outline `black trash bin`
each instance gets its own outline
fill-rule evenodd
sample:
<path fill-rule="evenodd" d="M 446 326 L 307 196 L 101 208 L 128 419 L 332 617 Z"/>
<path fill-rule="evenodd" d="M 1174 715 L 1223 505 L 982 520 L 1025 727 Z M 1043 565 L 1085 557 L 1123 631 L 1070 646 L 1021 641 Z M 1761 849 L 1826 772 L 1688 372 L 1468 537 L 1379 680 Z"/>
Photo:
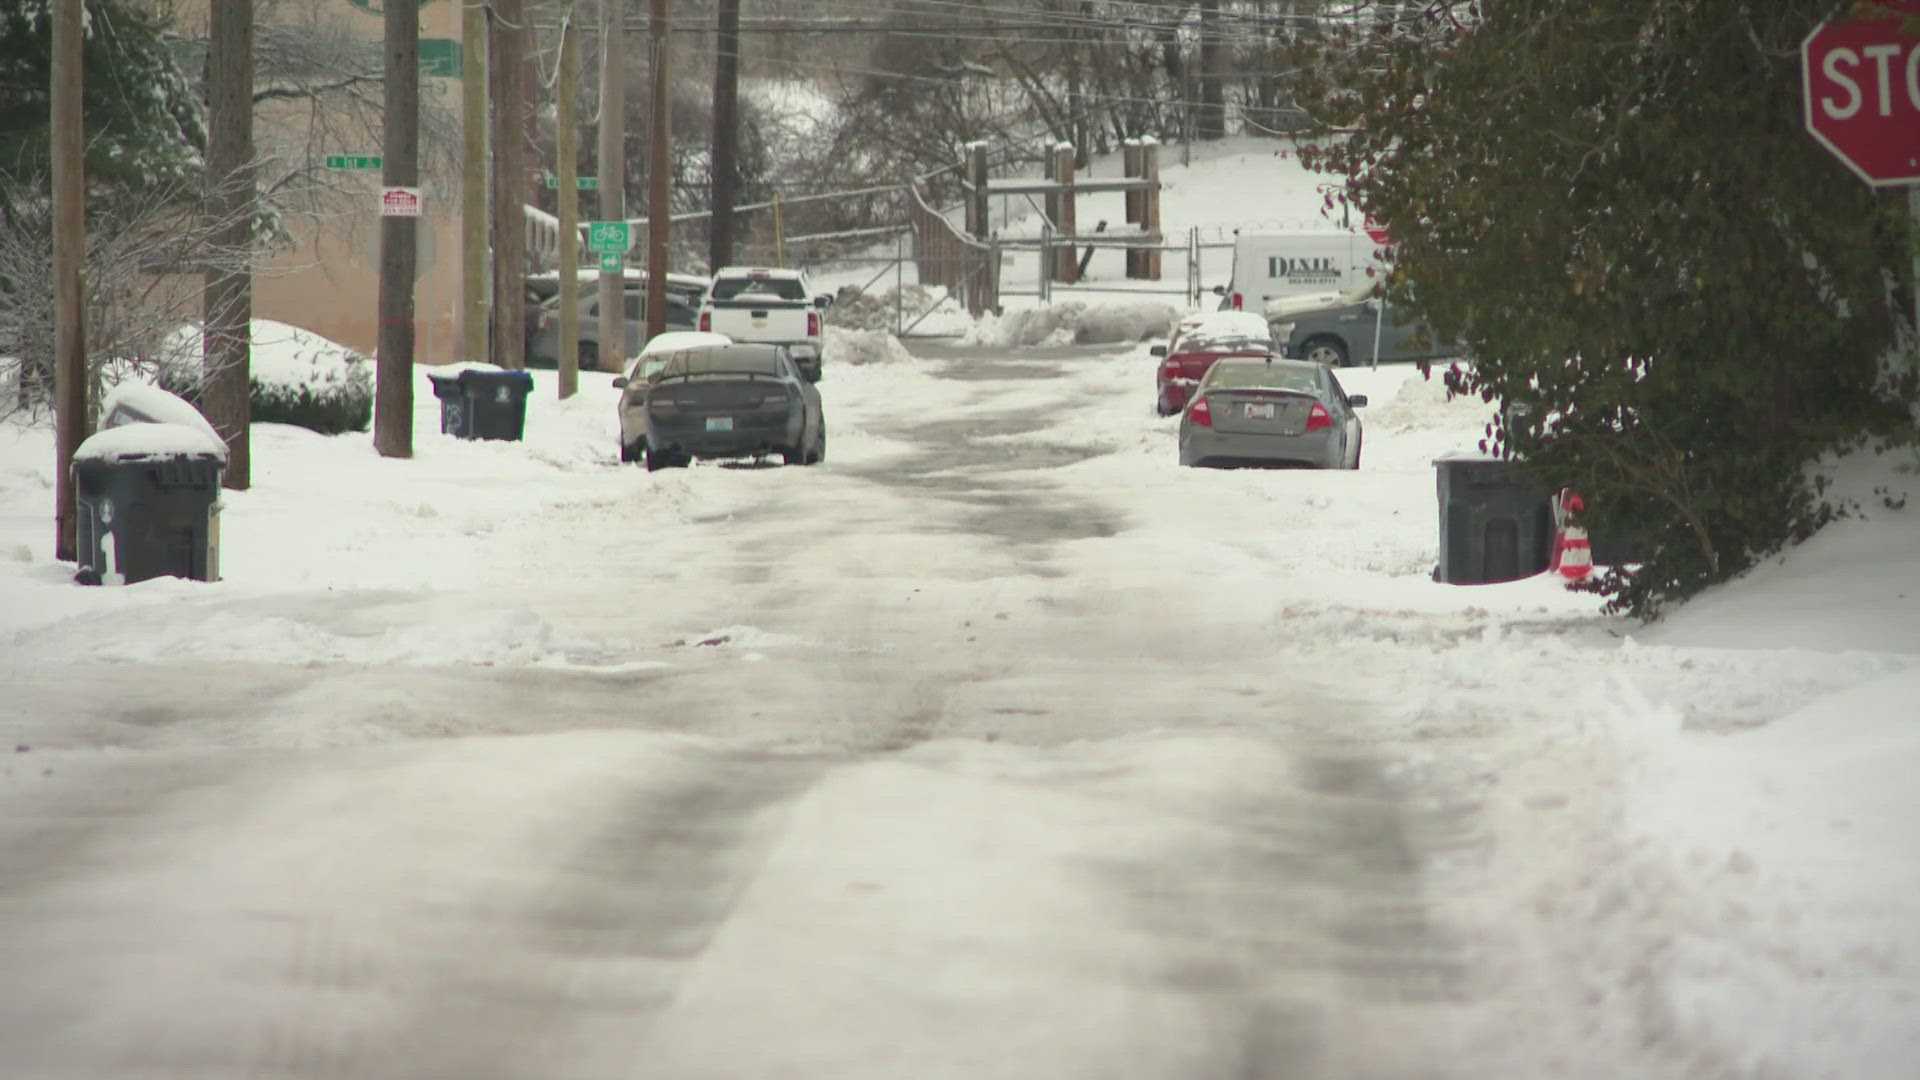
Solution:
<path fill-rule="evenodd" d="M 523 437 L 526 402 L 533 388 L 532 376 L 529 372 L 494 369 L 465 368 L 452 375 L 429 373 L 436 397 L 441 401 L 441 431 L 459 438 L 517 441 Z"/>
<path fill-rule="evenodd" d="M 1462 454 L 1436 459 L 1439 512 L 1439 560 L 1434 579 L 1449 584 L 1479 584 L 1509 581 L 1541 573 L 1549 567 L 1553 537 L 1553 515 L 1550 494 L 1523 477 L 1509 462 L 1488 456 Z"/>
<path fill-rule="evenodd" d="M 136 423 L 106 430 L 84 442 L 75 457 L 77 581 L 83 584 L 130 584 L 162 575 L 213 582 L 219 579 L 219 493 L 226 463 L 224 449 L 190 449 L 201 433 L 173 424 Z"/>

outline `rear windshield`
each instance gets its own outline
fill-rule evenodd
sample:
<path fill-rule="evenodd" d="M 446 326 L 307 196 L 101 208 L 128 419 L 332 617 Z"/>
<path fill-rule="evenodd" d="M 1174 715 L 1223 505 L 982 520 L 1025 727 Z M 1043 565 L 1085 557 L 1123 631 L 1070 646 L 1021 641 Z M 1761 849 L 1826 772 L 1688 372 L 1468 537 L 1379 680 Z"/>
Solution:
<path fill-rule="evenodd" d="M 1321 390 L 1317 373 L 1311 369 L 1266 364 L 1218 363 L 1210 370 L 1208 382 L 1211 389 L 1273 389 L 1297 391 L 1317 395 Z"/>
<path fill-rule="evenodd" d="M 1257 338 L 1241 334 L 1208 334 L 1194 332 L 1180 338 L 1176 345 L 1179 353 L 1266 351 L 1272 347 L 1271 339 L 1266 337 Z"/>
<path fill-rule="evenodd" d="M 748 349 L 702 349 L 676 353 L 671 356 L 660 373 L 660 378 L 685 377 L 697 377 L 728 374 L 751 374 L 777 376 L 781 374 L 777 352 L 767 348 Z"/>
<path fill-rule="evenodd" d="M 716 300 L 728 300 L 740 295 L 749 293 L 774 295 L 784 300 L 806 300 L 807 296 L 801 282 L 792 278 L 772 278 L 730 277 L 716 280 L 713 285 L 713 295 Z"/>

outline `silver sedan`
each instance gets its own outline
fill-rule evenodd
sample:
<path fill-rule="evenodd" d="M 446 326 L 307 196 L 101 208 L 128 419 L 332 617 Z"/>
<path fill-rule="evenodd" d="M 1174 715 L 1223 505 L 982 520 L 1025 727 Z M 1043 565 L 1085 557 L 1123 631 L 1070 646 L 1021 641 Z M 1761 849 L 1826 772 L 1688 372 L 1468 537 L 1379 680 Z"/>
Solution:
<path fill-rule="evenodd" d="M 1329 366 L 1269 356 L 1265 358 L 1224 358 L 1215 363 L 1200 382 L 1183 414 L 1178 438 L 1182 466 L 1279 466 L 1358 469 L 1364 435 L 1356 410 L 1366 404 L 1365 395 L 1347 395 Z"/>

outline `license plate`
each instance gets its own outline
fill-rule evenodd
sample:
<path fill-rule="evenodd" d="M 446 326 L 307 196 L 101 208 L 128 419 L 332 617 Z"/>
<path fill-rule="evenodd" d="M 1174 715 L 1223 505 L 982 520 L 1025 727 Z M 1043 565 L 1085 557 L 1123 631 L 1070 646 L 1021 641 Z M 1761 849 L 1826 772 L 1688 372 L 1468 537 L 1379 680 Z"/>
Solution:
<path fill-rule="evenodd" d="M 733 430 L 733 417 L 708 417 L 705 422 L 705 429 L 709 432 L 727 432 Z"/>
<path fill-rule="evenodd" d="M 1276 406 L 1272 403 L 1247 403 L 1245 407 L 1245 416 L 1249 419 L 1274 419 L 1276 415 Z"/>
<path fill-rule="evenodd" d="M 764 329 L 768 321 L 766 317 L 754 317 L 751 324 L 757 329 Z"/>

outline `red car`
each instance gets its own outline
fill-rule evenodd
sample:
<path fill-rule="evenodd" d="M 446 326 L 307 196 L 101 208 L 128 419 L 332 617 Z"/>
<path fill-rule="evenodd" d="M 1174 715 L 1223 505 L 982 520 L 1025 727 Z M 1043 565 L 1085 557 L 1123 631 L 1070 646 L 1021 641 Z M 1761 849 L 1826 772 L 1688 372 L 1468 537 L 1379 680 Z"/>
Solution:
<path fill-rule="evenodd" d="M 1194 388 L 1217 360 L 1224 356 L 1262 357 L 1279 353 L 1266 322 L 1256 314 L 1234 311 L 1222 311 L 1192 316 L 1176 324 L 1168 345 L 1152 347 L 1151 354 L 1159 359 L 1156 377 L 1157 411 L 1164 416 L 1181 412 L 1189 402 Z"/>

